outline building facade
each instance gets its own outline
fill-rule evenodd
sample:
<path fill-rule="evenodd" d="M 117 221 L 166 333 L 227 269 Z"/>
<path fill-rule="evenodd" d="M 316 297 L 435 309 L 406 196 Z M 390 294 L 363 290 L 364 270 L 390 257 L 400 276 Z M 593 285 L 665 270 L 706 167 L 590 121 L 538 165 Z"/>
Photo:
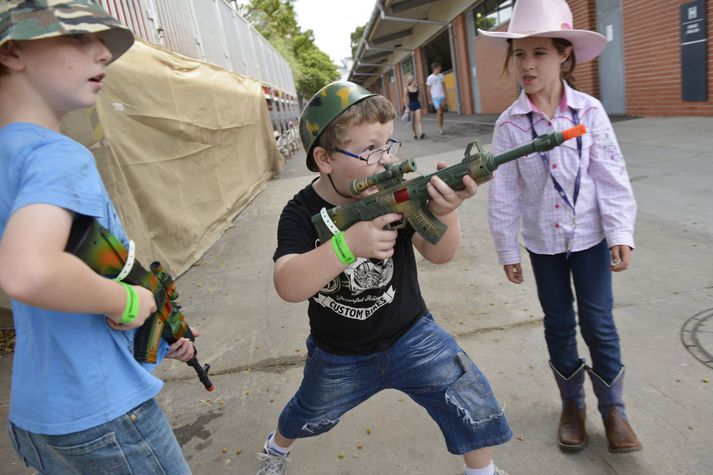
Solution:
<path fill-rule="evenodd" d="M 598 31 L 607 38 L 606 48 L 600 57 L 589 63 L 577 65 L 575 76 L 578 88 L 600 99 L 609 113 L 642 116 L 713 116 L 713 49 L 710 44 L 713 31 L 713 0 L 568 0 L 573 16 L 574 28 Z M 437 61 L 442 65 L 446 80 L 448 109 L 463 114 L 496 114 L 502 112 L 519 95 L 519 87 L 513 78 L 503 71 L 504 55 L 477 33 L 477 29 L 507 30 L 515 0 L 378 0 L 358 48 L 349 79 L 386 96 L 401 110 L 403 89 L 406 76 L 413 73 L 424 90 L 431 63 Z M 429 99 L 422 89 L 422 103 L 428 104 Z"/>

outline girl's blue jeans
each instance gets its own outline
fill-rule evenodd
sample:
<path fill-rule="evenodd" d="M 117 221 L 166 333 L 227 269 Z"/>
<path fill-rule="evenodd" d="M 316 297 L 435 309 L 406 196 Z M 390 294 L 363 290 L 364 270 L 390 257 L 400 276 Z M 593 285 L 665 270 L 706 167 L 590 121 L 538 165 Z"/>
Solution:
<path fill-rule="evenodd" d="M 45 435 L 28 432 L 9 422 L 8 427 L 8 434 L 15 449 L 22 461 L 42 474 L 63 475 L 75 474 L 92 475 L 106 474 L 119 475 L 146 474 L 173 475 L 187 475 L 191 472 L 184 458 L 179 445 L 162 411 L 154 399 L 150 399 L 122 416 L 99 426 L 75 433 L 60 435 Z"/>
<path fill-rule="evenodd" d="M 546 255 L 529 252 L 537 287 L 538 296 L 544 313 L 545 337 L 551 362 L 560 373 L 568 378 L 581 365 L 576 338 L 577 320 L 575 316 L 574 303 L 576 297 L 578 318 L 582 336 L 588 347 L 594 372 L 608 383 L 612 382 L 622 368 L 619 338 L 613 318 L 612 280 L 610 266 L 610 252 L 605 240 L 591 248 L 573 253 L 567 258 L 565 253 Z"/>

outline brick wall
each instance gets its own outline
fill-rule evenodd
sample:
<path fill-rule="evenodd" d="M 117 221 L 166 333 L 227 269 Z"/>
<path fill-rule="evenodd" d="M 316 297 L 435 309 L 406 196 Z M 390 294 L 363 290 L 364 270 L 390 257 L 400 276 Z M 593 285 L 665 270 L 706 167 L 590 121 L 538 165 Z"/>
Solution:
<path fill-rule="evenodd" d="M 490 41 L 482 36 L 476 36 L 475 41 L 476 71 L 480 94 L 481 113 L 502 113 L 517 97 L 519 88 L 514 78 L 507 74 L 502 75 L 504 56 L 504 50 L 494 47 Z"/>
<path fill-rule="evenodd" d="M 417 79 L 419 87 L 419 96 L 422 107 L 422 115 L 428 114 L 428 105 L 430 102 L 430 98 L 427 93 L 427 87 L 425 83 L 426 79 L 426 75 L 424 74 L 423 55 L 422 50 L 419 46 L 414 52 L 415 66 L 415 76 Z"/>
<path fill-rule="evenodd" d="M 577 89 L 598 98 L 600 93 L 599 84 L 599 79 L 598 60 L 594 60 L 583 64 L 577 64 L 573 75 L 576 83 Z M 597 31 L 596 16 L 596 6 L 594 1 L 588 0 L 570 0 L 569 3 L 573 16 L 574 28 Z"/>
<path fill-rule="evenodd" d="M 369 91 L 374 93 L 377 94 L 383 95 L 384 93 L 381 86 L 381 80 L 379 77 L 368 89 Z"/>
<path fill-rule="evenodd" d="M 465 114 L 473 114 L 473 102 L 469 61 L 467 45 L 467 39 L 466 16 L 461 13 L 453 22 L 453 30 L 455 41 L 455 49 L 457 62 L 458 82 L 458 88 L 460 95 L 460 113 Z M 472 22 L 470 14 L 467 19 Z"/>
<path fill-rule="evenodd" d="M 713 115 L 713 50 L 710 43 L 713 36 L 713 0 L 707 0 L 708 56 L 708 102 L 684 102 L 681 98 L 680 31 L 680 6 L 689 0 L 625 0 L 623 5 L 624 52 L 625 60 L 627 113 L 631 115 L 652 116 L 687 115 Z"/>
<path fill-rule="evenodd" d="M 399 110 L 398 106 L 399 102 L 396 92 L 397 86 L 395 82 L 391 82 L 389 73 L 386 72 L 381 75 L 385 86 L 385 90 L 381 93 L 393 104 L 397 111 Z"/>

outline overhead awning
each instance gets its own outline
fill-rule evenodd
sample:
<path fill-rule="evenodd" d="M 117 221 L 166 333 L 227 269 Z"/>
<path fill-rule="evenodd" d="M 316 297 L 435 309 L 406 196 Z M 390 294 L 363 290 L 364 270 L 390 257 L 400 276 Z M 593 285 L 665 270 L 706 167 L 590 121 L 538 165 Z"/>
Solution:
<path fill-rule="evenodd" d="M 349 80 L 360 84 L 368 88 L 372 84 L 385 72 L 410 54 L 415 49 L 419 47 L 445 29 L 455 17 L 477 3 L 472 0 L 377 0 L 370 19 L 364 31 L 349 74 Z"/>

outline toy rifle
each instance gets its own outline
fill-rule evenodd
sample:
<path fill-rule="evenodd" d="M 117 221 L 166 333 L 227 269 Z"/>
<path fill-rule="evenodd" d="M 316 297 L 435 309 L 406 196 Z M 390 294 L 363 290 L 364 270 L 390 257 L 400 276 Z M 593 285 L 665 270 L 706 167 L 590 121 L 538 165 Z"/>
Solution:
<path fill-rule="evenodd" d="M 150 265 L 150 271 L 145 270 L 134 256 L 133 241 L 128 250 L 121 242 L 93 218 L 85 216 L 76 216 L 71 229 L 66 251 L 77 256 L 97 273 L 105 277 L 144 287 L 152 292 L 156 301 L 157 311 L 150 316 L 137 331 L 134 342 L 134 357 L 138 362 L 157 363 L 157 353 L 161 338 L 171 344 L 183 337 L 196 340 L 176 301 L 178 294 L 173 280 L 157 260 Z M 214 391 L 214 386 L 208 376 L 210 365 L 201 366 L 197 359 L 197 349 L 187 364 L 194 368 L 200 380 L 208 391 Z"/>
<path fill-rule="evenodd" d="M 356 195 L 373 186 L 377 186 L 379 191 L 351 204 L 322 210 L 311 218 L 321 242 L 326 242 L 336 233 L 347 229 L 359 221 L 370 221 L 385 214 L 394 212 L 402 214 L 404 218 L 399 224 L 386 227 L 390 229 L 403 227 L 407 222 L 411 224 L 417 233 L 429 242 L 436 245 L 448 228 L 432 214 L 427 206 L 430 198 L 426 186 L 433 176 L 437 176 L 454 190 L 464 189 L 462 180 L 465 175 L 469 175 L 479 184 L 489 180 L 497 167 L 505 163 L 535 152 L 542 152 L 550 150 L 570 139 L 583 135 L 586 131 L 585 125 L 579 125 L 564 131 L 543 135 L 530 142 L 496 156 L 482 151 L 477 140 L 467 144 L 462 162 L 424 176 L 420 176 L 407 181 L 403 178 L 403 174 L 417 170 L 415 161 L 411 159 L 392 164 L 385 164 L 385 171 L 366 178 L 352 180 L 350 187 L 351 192 Z M 476 151 L 470 154 L 474 146 Z"/>

